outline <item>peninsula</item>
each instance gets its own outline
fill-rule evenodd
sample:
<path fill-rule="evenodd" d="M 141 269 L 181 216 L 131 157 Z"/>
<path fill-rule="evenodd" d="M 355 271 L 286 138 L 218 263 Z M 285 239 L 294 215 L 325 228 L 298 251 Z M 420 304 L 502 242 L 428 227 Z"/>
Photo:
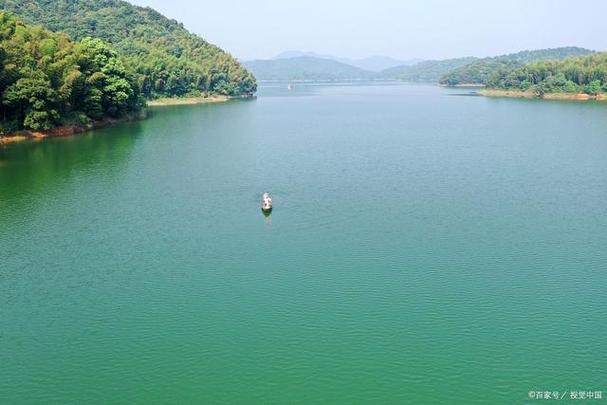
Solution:
<path fill-rule="evenodd" d="M 582 100 L 607 100 L 607 53 L 595 53 L 585 56 L 568 58 L 560 61 L 540 61 L 516 68 L 499 70 L 490 77 L 487 83 L 487 89 L 480 93 L 484 95 L 492 96 L 521 97 L 551 99 Z"/>

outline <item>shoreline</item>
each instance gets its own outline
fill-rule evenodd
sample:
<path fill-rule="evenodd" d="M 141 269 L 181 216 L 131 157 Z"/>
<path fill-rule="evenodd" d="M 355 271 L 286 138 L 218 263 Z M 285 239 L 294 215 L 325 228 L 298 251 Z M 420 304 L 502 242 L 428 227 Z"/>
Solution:
<path fill-rule="evenodd" d="M 89 132 L 93 130 L 112 127 L 122 123 L 139 121 L 147 118 L 147 113 L 144 109 L 142 112 L 136 115 L 129 115 L 118 119 L 112 118 L 108 118 L 85 125 L 70 125 L 60 126 L 49 130 L 39 131 L 21 130 L 6 134 L 0 136 L 0 145 L 5 145 L 33 140 L 38 141 L 50 138 L 56 138 L 77 135 Z"/>
<path fill-rule="evenodd" d="M 234 100 L 247 100 L 256 98 L 256 95 L 244 95 L 240 96 L 207 96 L 175 98 L 163 98 L 147 101 L 147 107 L 159 107 L 181 105 L 189 105 L 206 104 L 223 103 Z"/>
<path fill-rule="evenodd" d="M 141 113 L 137 114 L 129 115 L 119 119 L 109 118 L 94 122 L 88 125 L 66 125 L 57 127 L 49 130 L 39 131 L 21 130 L 5 134 L 0 134 L 0 146 L 27 141 L 34 140 L 38 141 L 48 138 L 63 137 L 77 135 L 89 132 L 93 130 L 112 127 L 122 123 L 138 121 L 148 118 L 148 112 L 145 108 Z M 227 102 L 232 100 L 249 99 L 255 98 L 255 95 L 246 95 L 242 96 L 219 96 L 197 97 L 173 98 L 165 98 L 154 100 L 149 100 L 146 107 L 159 107 L 185 105 L 210 104 Z"/>
<path fill-rule="evenodd" d="M 482 89 L 486 87 L 486 85 L 482 84 L 476 84 L 472 83 L 468 84 L 465 83 L 459 84 L 454 85 L 442 84 L 439 83 L 438 87 L 448 88 L 452 88 L 457 89 L 457 88 L 461 89 L 472 88 L 478 89 Z"/>
<path fill-rule="evenodd" d="M 607 94 L 600 94 L 595 96 L 583 93 L 547 93 L 541 96 L 529 91 L 511 90 L 490 89 L 487 89 L 479 91 L 480 95 L 488 97 L 497 97 L 520 98 L 534 99 L 551 100 L 561 100 L 584 101 L 607 101 Z"/>

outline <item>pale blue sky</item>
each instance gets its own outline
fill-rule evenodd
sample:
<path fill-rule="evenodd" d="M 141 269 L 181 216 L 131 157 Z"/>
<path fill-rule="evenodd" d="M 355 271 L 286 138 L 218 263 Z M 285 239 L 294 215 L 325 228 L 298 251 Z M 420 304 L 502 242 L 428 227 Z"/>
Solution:
<path fill-rule="evenodd" d="M 167 16 L 181 21 L 189 29 L 230 52 L 240 59 L 268 58 L 286 50 L 303 50 L 349 57 L 362 57 L 372 55 L 386 55 L 398 58 L 446 58 L 464 56 L 489 56 L 522 50 L 573 45 L 599 50 L 607 50 L 607 0 L 504 0 L 500 1 L 478 0 L 418 0 L 414 1 L 382 0 L 365 1 L 355 0 L 211 0 L 207 1 L 187 0 L 129 0 L 133 3 L 154 8 Z"/>

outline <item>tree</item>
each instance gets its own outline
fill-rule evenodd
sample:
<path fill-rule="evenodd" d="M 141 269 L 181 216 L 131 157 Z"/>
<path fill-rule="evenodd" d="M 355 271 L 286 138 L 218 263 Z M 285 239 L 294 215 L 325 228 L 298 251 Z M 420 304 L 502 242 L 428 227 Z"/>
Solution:
<path fill-rule="evenodd" d="M 37 130 L 46 130 L 51 128 L 59 121 L 59 113 L 56 107 L 58 99 L 56 91 L 50 88 L 50 82 L 41 71 L 25 71 L 24 76 L 5 90 L 3 104 L 12 109 L 16 112 L 18 120 L 23 122 L 23 126 L 28 129 Z"/>
<path fill-rule="evenodd" d="M 597 95 L 601 92 L 602 88 L 600 80 L 594 80 L 584 87 L 584 91 L 586 94 L 593 95 L 593 96 Z"/>

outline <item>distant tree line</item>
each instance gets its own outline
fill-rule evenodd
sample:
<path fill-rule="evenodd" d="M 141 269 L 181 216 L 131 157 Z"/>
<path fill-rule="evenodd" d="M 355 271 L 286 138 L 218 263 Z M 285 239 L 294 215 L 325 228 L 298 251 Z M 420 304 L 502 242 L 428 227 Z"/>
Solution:
<path fill-rule="evenodd" d="M 465 57 L 442 60 L 430 60 L 417 63 L 413 65 L 403 66 L 399 66 L 387 69 L 379 73 L 379 78 L 394 80 L 400 80 L 408 82 L 436 83 L 445 75 L 454 70 L 472 63 L 478 60 L 476 57 Z"/>
<path fill-rule="evenodd" d="M 560 48 L 547 49 L 528 51 L 524 51 L 512 54 L 480 59 L 453 70 L 442 76 L 439 81 L 440 84 L 449 86 L 466 85 L 487 85 L 493 74 L 499 71 L 508 71 L 522 67 L 527 64 L 539 61 L 556 60 L 560 60 L 574 56 L 584 56 L 592 53 L 592 51 L 586 49 L 575 47 L 564 47 Z"/>

